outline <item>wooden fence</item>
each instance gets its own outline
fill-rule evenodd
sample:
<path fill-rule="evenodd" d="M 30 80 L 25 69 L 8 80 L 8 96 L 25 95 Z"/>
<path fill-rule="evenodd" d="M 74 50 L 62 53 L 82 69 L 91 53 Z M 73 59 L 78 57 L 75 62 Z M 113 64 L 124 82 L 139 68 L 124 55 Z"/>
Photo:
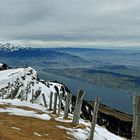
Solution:
<path fill-rule="evenodd" d="M 79 124 L 81 109 L 83 101 L 83 100 L 85 93 L 83 90 L 79 90 L 77 94 L 76 102 L 73 115 L 73 119 L 72 122 L 74 126 Z M 89 140 L 93 140 L 95 130 L 95 126 L 97 122 L 97 118 L 99 105 L 100 99 L 98 96 L 95 101 L 94 109 L 93 114 L 92 122 L 91 125 L 91 129 L 89 137 Z M 56 115 L 60 116 L 62 101 L 62 93 L 59 94 L 59 96 L 56 92 L 54 95 L 54 102 L 53 113 L 58 114 Z M 67 119 L 68 118 L 69 108 L 70 110 L 71 99 L 71 95 L 72 97 L 71 93 L 68 92 L 66 96 L 66 98 L 64 110 L 63 119 Z M 53 93 L 50 93 L 50 101 L 49 110 L 52 110 L 52 99 Z M 58 112 L 57 109 L 57 103 L 58 105 Z"/>
<path fill-rule="evenodd" d="M 132 132 L 132 136 L 131 140 L 140 140 L 140 96 L 133 96 L 133 121 Z M 50 96 L 49 109 L 50 111 L 53 110 L 53 113 L 57 114 L 59 116 L 61 115 L 62 101 L 62 93 L 57 93 L 59 92 L 53 93 L 51 91 Z M 79 90 L 77 93 L 76 103 L 75 106 L 73 115 L 73 119 L 72 121 L 73 125 L 77 125 L 79 124 L 81 108 L 82 106 L 83 100 L 85 93 L 83 90 Z M 98 111 L 100 99 L 99 97 L 96 97 L 94 107 L 92 118 L 91 128 L 89 136 L 89 140 L 93 140 L 94 136 L 95 128 L 95 126 L 97 122 Z M 66 98 L 63 117 L 65 119 L 69 118 L 68 117 L 68 115 L 71 103 L 71 93 L 68 92 L 66 96 Z M 43 102 L 44 102 L 44 106 L 47 107 L 46 99 L 44 94 L 42 94 Z M 31 102 L 34 103 L 34 90 L 32 90 L 32 97 Z M 3 94 L 1 96 L 3 99 Z M 13 98 L 12 96 L 11 98 Z M 53 104 L 53 108 L 52 106 Z M 57 106 L 58 104 L 58 108 Z"/>

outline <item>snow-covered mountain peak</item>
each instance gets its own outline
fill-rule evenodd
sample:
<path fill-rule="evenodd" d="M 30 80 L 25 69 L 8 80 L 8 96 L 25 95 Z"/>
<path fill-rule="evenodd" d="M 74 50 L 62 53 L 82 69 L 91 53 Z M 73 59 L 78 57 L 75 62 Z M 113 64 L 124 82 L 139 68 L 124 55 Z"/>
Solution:
<path fill-rule="evenodd" d="M 9 52 L 18 51 L 19 49 L 23 49 L 25 47 L 17 46 L 13 45 L 9 43 L 5 43 L 7 44 L 0 44 L 0 51 L 4 51 Z"/>
<path fill-rule="evenodd" d="M 66 92 L 66 90 L 65 90 L 63 85 L 58 83 L 55 83 L 47 81 L 39 81 L 37 76 L 37 72 L 32 68 L 30 67 L 26 67 L 28 68 L 23 68 L 11 69 L 0 71 L 0 98 L 6 99 L 10 98 L 17 98 L 23 100 L 29 101 L 30 102 L 34 102 L 38 104 L 44 104 L 42 96 L 42 94 L 44 94 L 48 104 L 49 102 L 49 97 L 51 92 L 55 93 L 58 92 L 62 92 L 61 88 L 63 87 L 64 91 L 64 95 Z M 57 91 L 56 89 L 57 87 Z M 34 95 L 34 99 L 33 97 Z"/>

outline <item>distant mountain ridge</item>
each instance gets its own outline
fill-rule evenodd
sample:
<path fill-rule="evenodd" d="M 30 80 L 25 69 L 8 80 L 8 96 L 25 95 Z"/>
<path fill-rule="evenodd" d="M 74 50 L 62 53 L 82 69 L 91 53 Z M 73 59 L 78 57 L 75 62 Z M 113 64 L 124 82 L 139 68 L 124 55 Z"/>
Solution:
<path fill-rule="evenodd" d="M 12 52 L 20 50 L 18 49 L 23 49 L 24 47 L 19 46 L 21 45 L 16 46 L 9 43 L 5 43 L 7 44 L 0 44 L 0 51 L 3 52 Z"/>
<path fill-rule="evenodd" d="M 6 44 L 0 44 L 0 61 L 4 63 L 9 64 L 14 67 L 20 65 L 21 67 L 27 65 L 29 65 L 33 67 L 39 66 L 37 67 L 43 67 L 44 69 L 44 65 L 46 67 L 58 67 L 59 65 L 64 66 L 71 66 L 75 65 L 76 66 L 80 64 L 83 65 L 89 63 L 83 58 L 79 56 L 74 55 L 76 54 L 71 54 L 67 52 L 62 52 L 57 49 L 51 48 L 37 48 L 25 47 L 10 45 L 12 44 L 8 43 Z"/>

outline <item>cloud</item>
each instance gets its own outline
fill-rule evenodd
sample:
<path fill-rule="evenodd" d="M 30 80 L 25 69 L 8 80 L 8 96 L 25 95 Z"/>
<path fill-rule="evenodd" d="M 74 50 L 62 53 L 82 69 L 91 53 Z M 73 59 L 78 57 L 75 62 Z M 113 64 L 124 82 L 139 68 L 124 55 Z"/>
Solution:
<path fill-rule="evenodd" d="M 138 0 L 129 1 L 127 0 L 105 0 L 107 1 L 101 0 L 54 0 L 40 0 L 42 1 L 34 0 L 0 0 L 0 35 L 1 41 L 26 42 L 34 42 L 33 45 L 35 45 L 35 42 L 42 42 L 42 44 L 49 42 L 56 42 L 53 44 L 57 45 L 56 41 L 63 44 L 66 42 L 70 44 L 80 44 L 83 42 L 89 44 L 88 42 L 95 44 L 98 42 L 104 42 L 110 44 L 109 42 L 114 43 L 119 42 L 116 44 L 123 42 L 127 44 L 139 44 L 140 32 L 140 17 L 139 19 L 140 7 L 139 9 L 140 1 Z"/>

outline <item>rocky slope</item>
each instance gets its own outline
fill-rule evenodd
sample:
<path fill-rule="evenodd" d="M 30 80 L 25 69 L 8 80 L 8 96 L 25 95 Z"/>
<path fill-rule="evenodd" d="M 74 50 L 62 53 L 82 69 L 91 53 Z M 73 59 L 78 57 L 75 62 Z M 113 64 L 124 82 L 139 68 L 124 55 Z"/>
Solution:
<path fill-rule="evenodd" d="M 61 84 L 53 82 L 45 81 L 39 81 L 38 77 L 37 76 L 37 72 L 33 69 L 31 67 L 27 67 L 27 68 L 8 69 L 6 70 L 0 71 L 0 97 L 4 99 L 18 98 L 19 99 L 37 103 L 38 104 L 44 104 L 42 96 L 42 94 L 44 94 L 47 101 L 47 106 L 49 102 L 49 97 L 51 92 L 56 93 L 54 92 L 64 92 L 65 95 L 67 93 L 64 86 Z M 32 93 L 34 97 L 33 100 L 33 101 L 32 100 Z M 62 90 L 63 88 L 63 91 Z"/>

